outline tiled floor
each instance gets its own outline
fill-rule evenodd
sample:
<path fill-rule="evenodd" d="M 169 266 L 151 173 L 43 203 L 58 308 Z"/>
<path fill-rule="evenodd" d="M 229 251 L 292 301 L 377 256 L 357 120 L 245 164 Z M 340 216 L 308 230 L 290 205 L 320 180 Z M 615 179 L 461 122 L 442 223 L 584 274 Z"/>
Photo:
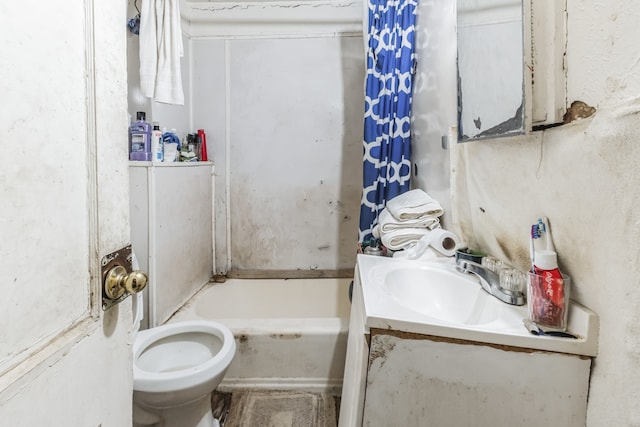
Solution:
<path fill-rule="evenodd" d="M 333 395 L 292 391 L 241 390 L 230 393 L 215 392 L 213 398 L 214 416 L 220 420 L 224 427 L 336 427 L 339 410 L 339 397 Z"/>

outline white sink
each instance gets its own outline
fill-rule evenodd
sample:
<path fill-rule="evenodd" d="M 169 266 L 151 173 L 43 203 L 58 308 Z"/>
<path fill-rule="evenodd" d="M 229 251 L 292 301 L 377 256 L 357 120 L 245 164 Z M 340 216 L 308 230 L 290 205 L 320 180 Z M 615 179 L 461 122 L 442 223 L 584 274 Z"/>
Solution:
<path fill-rule="evenodd" d="M 426 265 L 407 266 L 403 265 L 398 268 L 391 268 L 385 265 L 379 274 L 383 275 L 382 289 L 398 304 L 403 306 L 410 310 L 444 322 L 466 325 L 482 325 L 500 321 L 504 323 L 510 321 L 516 324 L 521 323 L 520 313 L 510 309 L 503 303 L 483 290 L 474 276 L 451 271 L 442 265 Z"/>
<path fill-rule="evenodd" d="M 528 317 L 526 306 L 513 306 L 500 301 L 483 290 L 475 276 L 456 271 L 453 259 L 426 261 L 406 260 L 358 254 L 357 271 L 364 297 L 365 323 L 369 328 L 392 329 L 402 331 L 485 343 L 582 355 L 595 356 L 597 352 L 599 321 L 595 314 L 581 305 L 571 302 L 568 323 L 568 331 L 577 336 L 578 339 L 531 335 L 521 321 Z"/>

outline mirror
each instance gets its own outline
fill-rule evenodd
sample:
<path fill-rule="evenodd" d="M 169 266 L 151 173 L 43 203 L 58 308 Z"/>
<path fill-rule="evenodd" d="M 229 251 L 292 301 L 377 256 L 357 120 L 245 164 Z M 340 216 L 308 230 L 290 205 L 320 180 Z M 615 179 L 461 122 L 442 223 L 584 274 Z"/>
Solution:
<path fill-rule="evenodd" d="M 524 90 L 523 13 L 522 0 L 457 0 L 458 82 L 458 141 L 462 142 L 524 134 Z"/>

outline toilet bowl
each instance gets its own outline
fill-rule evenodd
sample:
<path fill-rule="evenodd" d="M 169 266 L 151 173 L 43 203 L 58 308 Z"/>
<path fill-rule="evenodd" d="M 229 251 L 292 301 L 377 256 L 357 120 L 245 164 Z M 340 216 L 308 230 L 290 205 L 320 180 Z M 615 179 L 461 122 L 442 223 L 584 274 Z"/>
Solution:
<path fill-rule="evenodd" d="M 219 425 L 212 415 L 211 395 L 222 379 L 235 354 L 235 342 L 232 332 L 225 326 L 219 323 L 210 321 L 185 321 L 167 324 L 138 332 L 133 345 L 133 401 L 134 425 L 151 425 L 158 424 L 164 427 L 211 427 Z"/>

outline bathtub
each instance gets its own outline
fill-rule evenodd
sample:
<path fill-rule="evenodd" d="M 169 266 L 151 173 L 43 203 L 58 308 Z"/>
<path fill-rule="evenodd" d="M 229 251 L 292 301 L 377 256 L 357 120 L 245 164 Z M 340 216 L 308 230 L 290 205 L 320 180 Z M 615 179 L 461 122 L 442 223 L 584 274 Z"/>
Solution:
<path fill-rule="evenodd" d="M 218 389 L 229 390 L 243 388 L 281 390 L 296 390 L 339 394 L 341 390 L 346 350 L 350 308 L 348 289 L 351 279 L 228 279 L 225 283 L 208 284 L 185 304 L 169 321 L 204 319 L 215 320 L 228 326 L 234 334 L 237 348 L 235 357 Z"/>

